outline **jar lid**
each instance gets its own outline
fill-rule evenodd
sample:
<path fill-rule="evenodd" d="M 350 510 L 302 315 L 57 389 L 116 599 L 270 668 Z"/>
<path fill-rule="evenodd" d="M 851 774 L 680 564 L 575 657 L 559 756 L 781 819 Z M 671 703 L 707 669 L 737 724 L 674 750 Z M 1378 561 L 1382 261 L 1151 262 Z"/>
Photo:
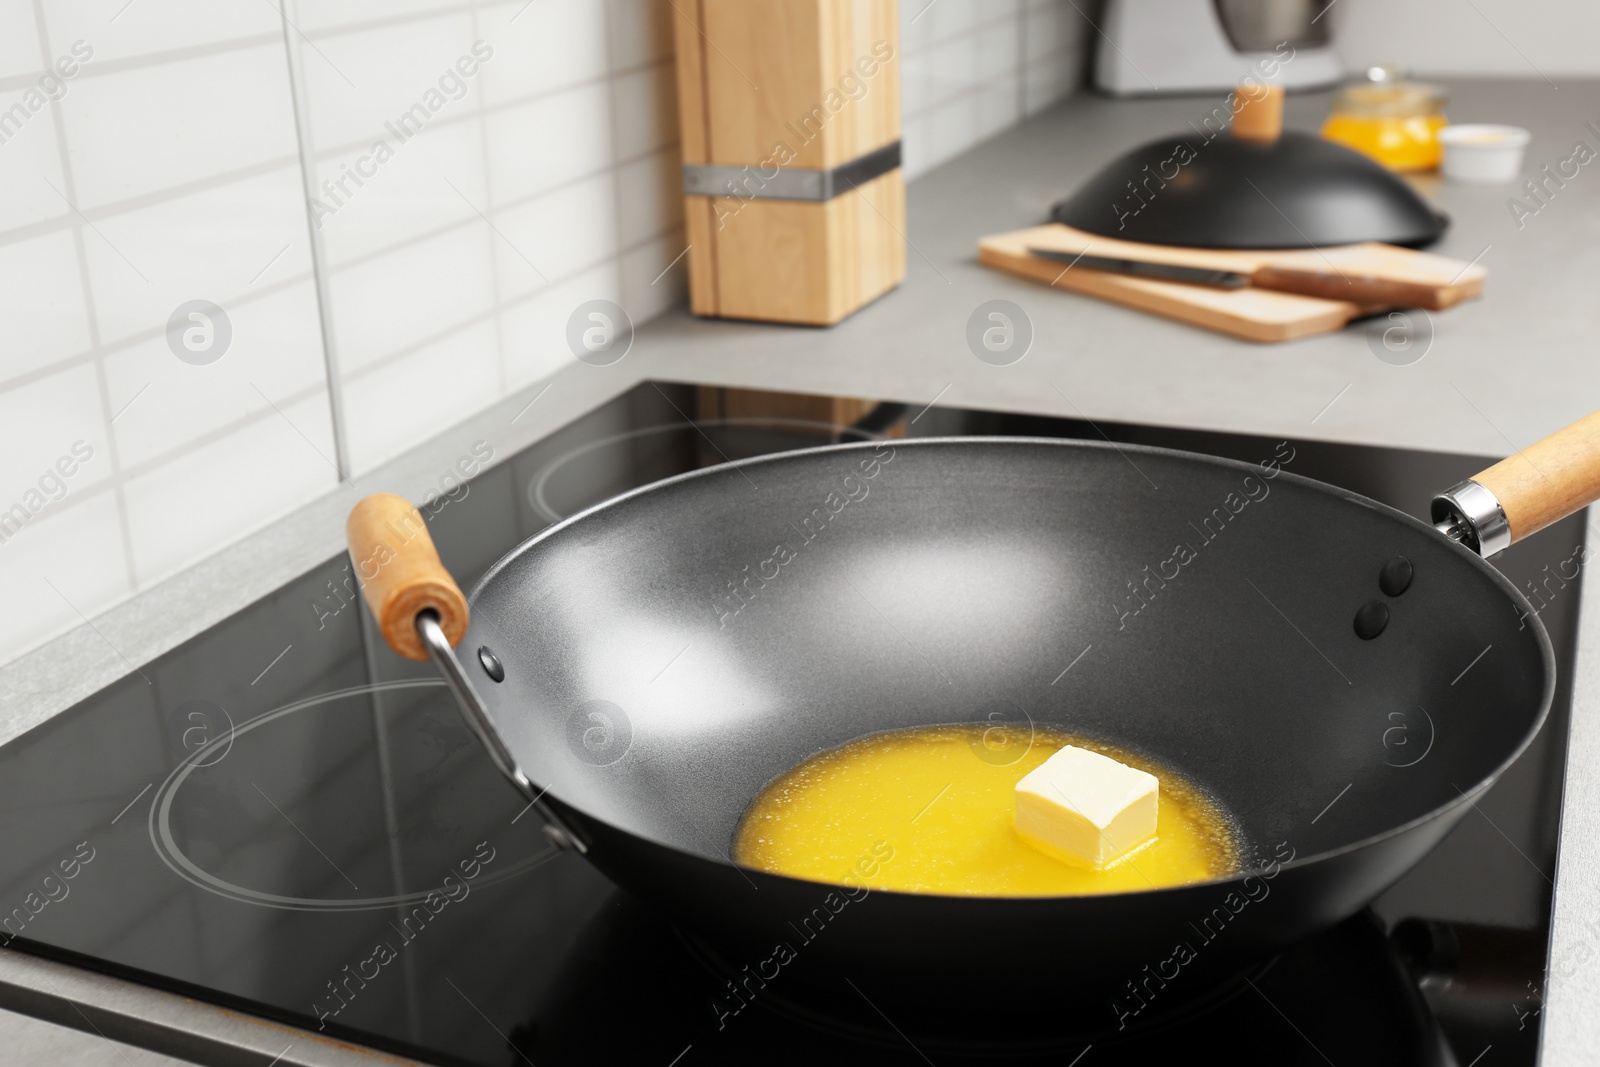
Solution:
<path fill-rule="evenodd" d="M 1334 111 L 1355 115 L 1397 117 L 1432 114 L 1442 109 L 1448 98 L 1443 86 L 1424 83 L 1400 81 L 1369 81 L 1347 86 L 1338 93 L 1333 102 Z"/>

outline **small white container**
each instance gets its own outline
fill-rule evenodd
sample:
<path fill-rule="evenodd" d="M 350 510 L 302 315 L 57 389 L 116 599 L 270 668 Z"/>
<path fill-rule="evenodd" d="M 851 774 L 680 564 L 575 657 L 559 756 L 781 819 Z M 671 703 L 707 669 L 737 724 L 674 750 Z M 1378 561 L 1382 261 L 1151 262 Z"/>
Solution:
<path fill-rule="evenodd" d="M 1484 124 L 1449 125 L 1436 135 L 1443 149 L 1441 172 L 1447 180 L 1476 183 L 1504 183 L 1514 181 L 1521 172 L 1524 149 L 1530 139 L 1529 131 L 1520 127 Z"/>

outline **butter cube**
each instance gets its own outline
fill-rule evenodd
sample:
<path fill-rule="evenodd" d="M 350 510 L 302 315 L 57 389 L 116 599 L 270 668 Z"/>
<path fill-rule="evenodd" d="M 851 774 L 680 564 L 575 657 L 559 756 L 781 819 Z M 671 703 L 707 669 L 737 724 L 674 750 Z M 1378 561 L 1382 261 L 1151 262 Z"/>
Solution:
<path fill-rule="evenodd" d="M 1063 747 L 1018 782 L 1015 788 L 1015 827 L 1024 840 L 1060 860 L 1101 869 L 1156 836 L 1158 804 L 1158 778 L 1096 752 L 1070 745 Z"/>

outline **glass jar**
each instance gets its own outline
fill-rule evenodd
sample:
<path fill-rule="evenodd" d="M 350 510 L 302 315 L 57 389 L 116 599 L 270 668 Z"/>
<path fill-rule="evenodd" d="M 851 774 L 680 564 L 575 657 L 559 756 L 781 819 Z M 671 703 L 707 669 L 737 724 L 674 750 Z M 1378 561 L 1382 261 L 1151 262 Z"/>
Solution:
<path fill-rule="evenodd" d="M 1391 67 L 1370 67 L 1365 81 L 1344 87 L 1334 99 L 1333 110 L 1320 131 L 1324 138 L 1363 153 L 1389 169 L 1397 171 L 1417 171 L 1435 169 L 1442 155 L 1437 133 L 1449 124 L 1443 112 L 1447 96 L 1440 86 L 1407 81 L 1403 72 Z"/>

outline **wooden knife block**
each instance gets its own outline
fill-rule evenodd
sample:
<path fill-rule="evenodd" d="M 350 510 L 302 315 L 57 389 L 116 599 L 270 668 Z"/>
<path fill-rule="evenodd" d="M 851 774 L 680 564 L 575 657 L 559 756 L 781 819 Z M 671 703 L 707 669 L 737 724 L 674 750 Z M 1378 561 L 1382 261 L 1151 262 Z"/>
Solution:
<path fill-rule="evenodd" d="M 905 273 L 904 181 L 897 162 L 900 125 L 898 17 L 896 0 L 673 0 L 691 307 L 697 315 L 819 325 L 835 323 L 900 283 Z"/>

